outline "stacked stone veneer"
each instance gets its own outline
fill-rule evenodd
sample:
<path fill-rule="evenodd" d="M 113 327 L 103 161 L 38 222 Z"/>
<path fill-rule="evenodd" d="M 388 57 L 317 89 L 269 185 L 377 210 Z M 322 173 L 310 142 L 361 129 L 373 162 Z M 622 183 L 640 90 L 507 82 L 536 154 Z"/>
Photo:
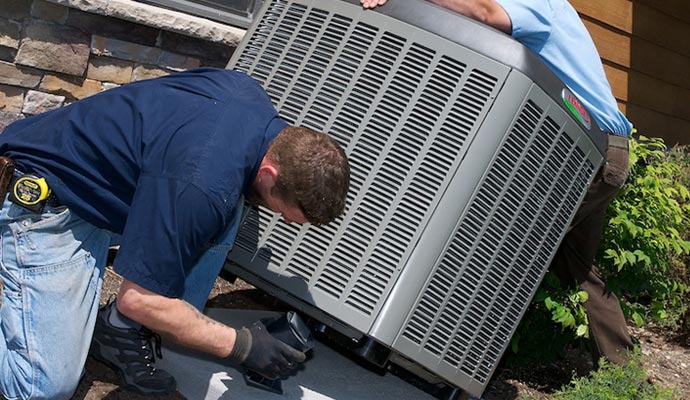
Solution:
<path fill-rule="evenodd" d="M 134 81 L 155 77 L 198 66 L 210 66 L 225 67 L 237 43 L 215 42 L 173 32 L 162 28 L 83 11 L 42 0 L 0 0 L 0 132 L 10 123 L 24 117 L 57 108 L 107 89 Z"/>

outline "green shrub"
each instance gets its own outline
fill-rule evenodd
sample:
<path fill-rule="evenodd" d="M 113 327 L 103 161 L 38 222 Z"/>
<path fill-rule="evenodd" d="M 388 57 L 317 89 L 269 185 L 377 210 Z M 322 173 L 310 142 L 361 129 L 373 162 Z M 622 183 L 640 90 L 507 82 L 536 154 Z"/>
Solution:
<path fill-rule="evenodd" d="M 667 152 L 667 156 L 670 162 L 677 165 L 679 172 L 677 176 L 678 181 L 686 187 L 690 187 L 690 146 L 681 146 L 679 145 L 672 148 Z"/>
<path fill-rule="evenodd" d="M 662 325 L 684 341 L 690 340 L 690 306 L 690 292 L 686 291 L 683 296 L 683 306 L 671 313 L 671 317 L 666 319 Z M 690 187 L 690 146 L 676 146 L 668 152 L 668 158 L 670 162 L 678 166 L 679 172 L 675 179 L 686 187 Z M 671 272 L 674 279 L 678 281 L 686 282 L 690 282 L 690 256 L 686 254 L 674 254 L 671 258 Z M 685 240 L 690 240 L 690 226 L 686 226 L 685 231 L 680 233 Z"/>
<path fill-rule="evenodd" d="M 589 337 L 587 318 L 582 302 L 587 299 L 587 293 L 563 289 L 554 273 L 548 272 L 537 291 L 530 307 L 526 313 L 511 341 L 511 350 L 519 355 L 511 359 L 512 363 L 521 364 L 533 362 L 551 362 L 562 357 L 566 345 L 588 346 L 577 339 Z"/>
<path fill-rule="evenodd" d="M 690 242 L 684 239 L 684 234 L 690 221 L 688 217 L 690 192 L 678 179 L 681 168 L 671 161 L 665 152 L 666 148 L 661 139 L 642 138 L 630 142 L 631 179 L 611 204 L 607 212 L 609 223 L 605 228 L 604 235 L 596 262 L 612 290 L 621 296 L 623 311 L 640 326 L 650 316 L 659 321 L 678 318 L 686 309 L 684 297 L 689 289 L 688 284 L 677 275 L 671 262 L 674 256 L 690 254 Z"/>
<path fill-rule="evenodd" d="M 672 389 L 662 389 L 647 382 L 646 372 L 641 364 L 641 356 L 638 350 L 631 358 L 630 362 L 623 366 L 611 364 L 602 359 L 598 370 L 590 372 L 588 376 L 575 379 L 569 384 L 553 394 L 549 399 L 556 400 L 669 400 L 679 398 Z M 528 396 L 522 399 L 530 399 Z"/>
<path fill-rule="evenodd" d="M 690 183 L 690 157 L 686 151 L 675 149 L 667 153 L 661 138 L 630 140 L 630 155 L 631 175 L 627 184 L 612 202 L 607 212 L 608 221 L 595 263 L 612 290 L 618 295 L 625 315 L 641 325 L 650 317 L 690 336 L 690 293 L 688 268 L 690 212 L 690 193 L 684 184 Z M 554 274 L 549 272 L 540 286 L 530 307 L 511 342 L 513 352 L 528 350 L 528 357 L 547 361 L 559 354 L 567 344 L 583 345 L 581 339 L 588 338 L 588 323 L 583 304 L 586 299 L 586 293 L 560 287 Z M 540 343 L 552 348 L 547 352 L 538 352 Z M 561 330 L 561 338 L 554 340 L 553 330 Z"/>

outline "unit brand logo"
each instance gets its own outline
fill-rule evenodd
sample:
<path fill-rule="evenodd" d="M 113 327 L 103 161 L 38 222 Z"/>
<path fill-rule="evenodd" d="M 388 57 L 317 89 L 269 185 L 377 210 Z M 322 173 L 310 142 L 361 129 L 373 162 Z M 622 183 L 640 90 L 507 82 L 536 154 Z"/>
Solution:
<path fill-rule="evenodd" d="M 574 94 L 570 92 L 567 88 L 564 88 L 562 92 L 562 97 L 565 105 L 576 118 L 579 122 L 583 124 L 587 129 L 591 129 L 591 124 L 590 115 L 580 101 L 576 98 Z"/>

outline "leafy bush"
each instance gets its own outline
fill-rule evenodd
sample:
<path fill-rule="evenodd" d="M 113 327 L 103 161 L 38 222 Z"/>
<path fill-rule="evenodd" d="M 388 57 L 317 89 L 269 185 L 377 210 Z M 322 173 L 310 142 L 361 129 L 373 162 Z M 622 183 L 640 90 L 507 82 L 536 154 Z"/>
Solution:
<path fill-rule="evenodd" d="M 512 359 L 513 363 L 520 364 L 529 363 L 534 361 L 545 362 L 550 362 L 560 358 L 563 354 L 567 344 L 586 346 L 586 343 L 578 342 L 577 338 L 589 338 L 587 318 L 582 302 L 587 299 L 587 293 L 574 290 L 567 290 L 561 287 L 558 279 L 555 274 L 548 272 L 539 288 L 531 305 L 524 317 L 511 341 L 511 350 L 519 356 Z"/>
<path fill-rule="evenodd" d="M 690 276 L 687 268 L 690 251 L 689 231 L 690 223 L 690 193 L 685 185 L 690 184 L 690 155 L 685 151 L 675 149 L 667 153 L 662 139 L 641 137 L 630 141 L 630 155 L 631 175 L 627 184 L 612 202 L 607 212 L 608 221 L 595 263 L 610 287 L 619 297 L 624 313 L 638 324 L 643 324 L 649 317 L 682 331 L 690 337 Z M 549 272 L 538 289 L 533 302 L 510 344 L 515 353 L 528 349 L 529 357 L 547 361 L 561 352 L 567 343 L 582 344 L 580 340 L 588 337 L 588 323 L 583 304 L 587 299 L 586 293 L 560 287 L 554 274 Z M 538 351 L 540 343 L 552 347 L 549 352 Z M 556 341 L 553 335 L 554 329 L 563 331 Z"/>
<path fill-rule="evenodd" d="M 605 229 L 596 263 L 612 290 L 619 295 L 623 294 L 621 303 L 625 313 L 641 326 L 649 316 L 659 321 L 678 318 L 687 308 L 684 297 L 690 289 L 687 283 L 676 274 L 671 263 L 674 256 L 690 254 L 690 241 L 683 239 L 690 221 L 688 215 L 690 211 L 690 191 L 677 180 L 681 168 L 669 159 L 665 152 L 666 148 L 661 139 L 649 139 L 641 137 L 639 141 L 632 139 L 630 152 L 631 180 L 611 204 L 607 212 L 609 222 Z"/>
<path fill-rule="evenodd" d="M 690 146 L 675 146 L 667 152 L 667 156 L 670 162 L 678 166 L 679 172 L 677 176 L 679 182 L 685 186 L 690 188 Z"/>
<path fill-rule="evenodd" d="M 676 313 L 672 313 L 672 317 L 666 319 L 664 325 L 679 337 L 683 341 L 690 342 L 690 307 L 686 306 L 690 303 L 690 292 L 686 291 L 683 297 L 684 310 L 679 308 Z M 668 157 L 670 162 L 678 166 L 679 170 L 676 180 L 685 186 L 690 188 L 690 146 L 677 146 L 668 151 Z M 690 255 L 684 254 L 676 254 L 671 257 L 671 272 L 674 279 L 684 282 L 690 282 Z M 680 232 L 685 240 L 690 240 L 690 227 L 686 226 L 685 232 Z M 675 315 L 680 317 L 674 318 Z"/>
<path fill-rule="evenodd" d="M 573 380 L 570 384 L 553 394 L 549 399 L 558 400 L 628 400 L 632 399 L 641 400 L 662 400 L 679 398 L 671 389 L 662 389 L 647 382 L 646 373 L 640 362 L 641 356 L 638 351 L 627 365 L 621 366 L 609 363 L 602 359 L 598 370 L 590 372 L 589 376 L 583 377 Z M 523 397 L 524 400 L 530 397 Z"/>

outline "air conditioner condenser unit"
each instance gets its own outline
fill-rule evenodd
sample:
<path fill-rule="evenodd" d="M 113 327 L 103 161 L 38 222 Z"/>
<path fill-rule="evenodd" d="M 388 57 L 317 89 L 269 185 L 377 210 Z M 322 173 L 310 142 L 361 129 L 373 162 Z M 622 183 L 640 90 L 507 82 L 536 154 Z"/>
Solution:
<path fill-rule="evenodd" d="M 270 0 L 265 3 L 227 67 L 255 77 L 265 88 L 282 117 L 292 123 L 328 132 L 347 150 L 353 175 L 345 214 L 334 223 L 323 227 L 286 223 L 265 208 L 247 211 L 226 268 L 232 273 L 269 292 L 355 342 L 387 349 L 381 363 L 392 362 L 423 375 L 433 376 L 476 396 L 483 392 L 539 284 L 567 228 L 603 158 L 605 135 L 593 125 L 566 87 L 526 48 L 502 33 L 421 0 L 391 1 L 375 11 L 364 11 L 357 0 Z"/>

